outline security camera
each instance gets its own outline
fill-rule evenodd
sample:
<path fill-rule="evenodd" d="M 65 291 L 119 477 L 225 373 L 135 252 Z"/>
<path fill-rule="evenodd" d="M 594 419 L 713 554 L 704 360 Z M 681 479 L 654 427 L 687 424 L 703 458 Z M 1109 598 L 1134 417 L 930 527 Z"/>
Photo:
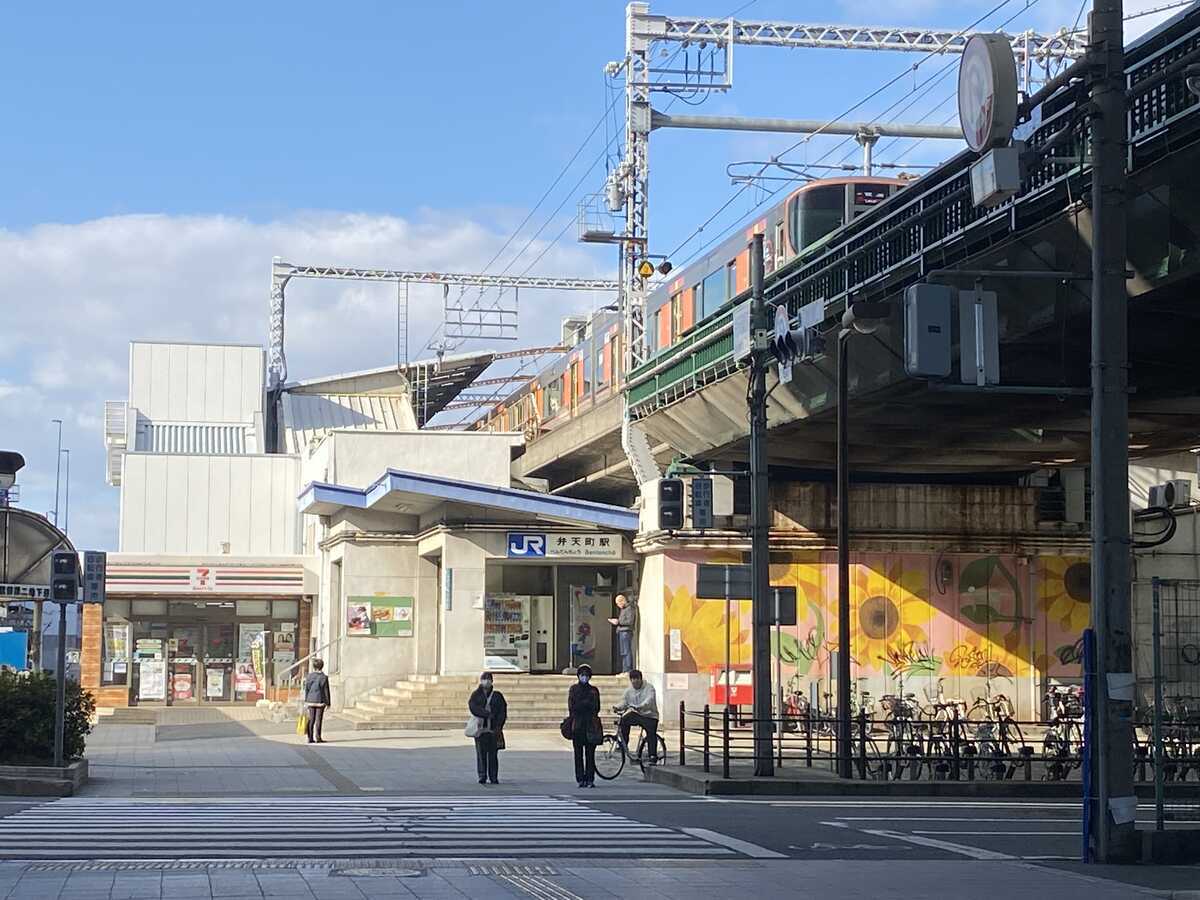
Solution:
<path fill-rule="evenodd" d="M 1184 71 L 1185 83 L 1189 92 L 1196 96 L 1200 96 L 1200 63 L 1194 63 L 1186 67 Z"/>

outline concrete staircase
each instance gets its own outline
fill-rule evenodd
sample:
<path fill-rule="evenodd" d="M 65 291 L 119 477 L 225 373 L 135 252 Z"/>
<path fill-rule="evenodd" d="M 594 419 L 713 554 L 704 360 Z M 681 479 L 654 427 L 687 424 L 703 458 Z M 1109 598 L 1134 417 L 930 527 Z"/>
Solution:
<path fill-rule="evenodd" d="M 419 675 L 397 681 L 395 685 L 374 691 L 353 706 L 337 712 L 336 717 L 351 723 L 356 730 L 404 729 L 463 729 L 468 716 L 467 701 L 478 682 L 477 676 L 453 676 Z M 513 674 L 498 673 L 495 677 L 496 688 L 503 693 L 508 705 L 508 728 L 534 729 L 539 728 L 556 729 L 567 712 L 566 696 L 569 688 L 576 680 L 574 676 Z M 601 715 L 607 719 L 611 707 L 618 704 L 628 684 L 627 675 L 592 677 L 601 694 Z"/>

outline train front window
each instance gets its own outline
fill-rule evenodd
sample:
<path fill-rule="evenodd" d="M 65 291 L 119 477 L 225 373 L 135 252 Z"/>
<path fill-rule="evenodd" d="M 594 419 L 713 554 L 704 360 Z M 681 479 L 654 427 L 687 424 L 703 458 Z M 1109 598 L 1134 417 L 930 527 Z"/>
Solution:
<path fill-rule="evenodd" d="M 846 192 L 844 184 L 816 186 L 799 194 L 789 206 L 789 234 L 793 247 L 801 250 L 825 237 L 844 224 Z"/>

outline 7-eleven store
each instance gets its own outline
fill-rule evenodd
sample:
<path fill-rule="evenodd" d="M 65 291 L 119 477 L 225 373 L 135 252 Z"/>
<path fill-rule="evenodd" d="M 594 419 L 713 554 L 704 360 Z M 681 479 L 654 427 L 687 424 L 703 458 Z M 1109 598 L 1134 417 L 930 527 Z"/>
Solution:
<path fill-rule="evenodd" d="M 222 556 L 202 559 L 119 553 L 109 555 L 106 604 L 84 606 L 81 672 L 83 687 L 94 692 L 98 706 L 155 705 L 195 705 L 209 703 L 252 703 L 270 697 L 275 675 L 309 653 L 312 597 L 316 592 L 316 573 L 306 572 L 302 558 L 251 558 Z"/>

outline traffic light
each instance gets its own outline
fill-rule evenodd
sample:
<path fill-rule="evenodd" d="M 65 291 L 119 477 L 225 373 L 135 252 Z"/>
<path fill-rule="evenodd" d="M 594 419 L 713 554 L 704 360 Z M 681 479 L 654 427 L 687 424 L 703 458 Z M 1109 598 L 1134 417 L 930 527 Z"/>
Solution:
<path fill-rule="evenodd" d="M 662 478 L 658 484 L 658 500 L 659 528 L 664 530 L 682 528 L 684 520 L 683 487 L 683 480 L 679 478 Z"/>
<path fill-rule="evenodd" d="M 51 590 L 51 599 L 57 602 L 77 603 L 80 580 L 77 554 L 72 551 L 56 551 L 52 553 Z"/>
<path fill-rule="evenodd" d="M 786 312 L 780 306 L 777 313 L 774 333 L 770 341 L 769 350 L 779 363 L 786 365 L 799 361 L 810 361 L 825 351 L 826 341 L 816 326 L 808 327 L 798 326 L 793 328 L 786 316 Z"/>

